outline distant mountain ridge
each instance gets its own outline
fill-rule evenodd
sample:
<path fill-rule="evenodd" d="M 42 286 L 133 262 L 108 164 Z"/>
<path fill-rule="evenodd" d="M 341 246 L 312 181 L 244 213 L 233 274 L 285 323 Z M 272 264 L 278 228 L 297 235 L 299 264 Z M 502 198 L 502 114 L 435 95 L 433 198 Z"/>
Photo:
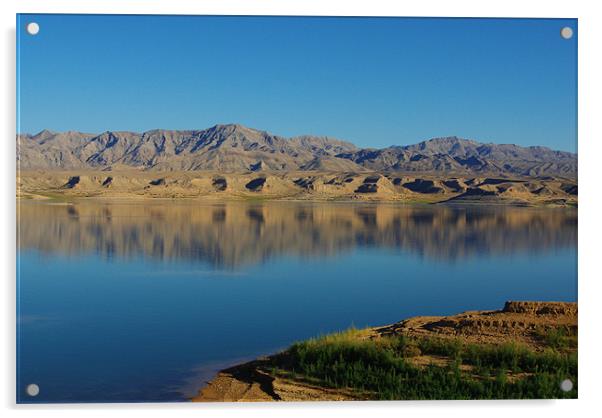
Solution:
<path fill-rule="evenodd" d="M 136 168 L 150 170 L 176 170 L 267 171 L 390 171 L 414 173 L 497 174 L 528 176 L 552 176 L 577 177 L 577 155 L 540 146 L 531 147 L 486 143 L 454 137 L 436 138 L 413 145 L 388 147 L 381 149 L 359 148 L 351 143 L 333 138 L 307 135 L 287 138 L 236 124 L 214 126 L 203 130 L 153 130 L 140 133 L 121 131 L 108 131 L 97 135 L 72 131 L 62 132 L 42 131 L 34 135 L 17 135 L 17 160 L 21 169 L 103 169 Z"/>

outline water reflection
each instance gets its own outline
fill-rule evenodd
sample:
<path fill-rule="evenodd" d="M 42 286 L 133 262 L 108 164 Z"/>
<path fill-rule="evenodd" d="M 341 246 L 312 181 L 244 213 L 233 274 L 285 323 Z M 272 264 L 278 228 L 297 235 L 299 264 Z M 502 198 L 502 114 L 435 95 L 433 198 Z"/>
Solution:
<path fill-rule="evenodd" d="M 141 203 L 85 202 L 70 204 L 54 204 L 22 201 L 19 210 L 20 249 L 35 249 L 44 253 L 74 255 L 92 253 L 110 257 L 131 258 L 143 256 L 163 260 L 203 261 L 219 267 L 234 267 L 258 263 L 283 255 L 313 257 L 334 255 L 358 246 L 400 249 L 421 256 L 440 260 L 453 261 L 477 255 L 511 254 L 523 251 L 542 252 L 557 248 L 577 247 L 577 210 L 560 209 L 500 208 L 464 208 L 433 206 L 404 206 L 388 204 L 359 204 L 295 203 L 275 202 L 256 204 L 235 203 L 203 204 L 188 202 L 147 202 Z"/>

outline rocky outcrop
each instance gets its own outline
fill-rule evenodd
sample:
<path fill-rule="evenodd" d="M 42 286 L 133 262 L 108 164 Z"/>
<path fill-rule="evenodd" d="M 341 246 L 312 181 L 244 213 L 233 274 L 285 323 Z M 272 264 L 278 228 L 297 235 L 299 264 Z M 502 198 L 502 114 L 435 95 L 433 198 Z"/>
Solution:
<path fill-rule="evenodd" d="M 416 317 L 407 319 L 391 325 L 374 329 L 377 335 L 401 334 L 415 337 L 434 336 L 446 338 L 454 338 L 461 337 L 465 342 L 483 344 L 501 344 L 510 340 L 527 345 L 537 350 L 543 350 L 547 343 L 544 337 L 545 333 L 552 329 L 561 329 L 569 334 L 575 335 L 577 331 L 577 319 L 578 307 L 577 303 L 564 302 L 507 301 L 502 310 L 488 311 L 470 311 L 448 317 Z"/>
<path fill-rule="evenodd" d="M 565 316 L 570 318 L 577 317 L 578 311 L 578 307 L 576 303 L 552 302 L 542 302 L 520 301 L 509 301 L 505 303 L 502 312 L 524 314 L 540 316 L 545 315 Z"/>
<path fill-rule="evenodd" d="M 226 190 L 227 188 L 227 181 L 225 178 L 221 177 L 217 177 L 212 179 L 212 184 L 215 190 L 221 192 Z"/>
<path fill-rule="evenodd" d="M 266 182 L 266 178 L 264 177 L 260 177 L 252 180 L 248 182 L 245 186 L 245 188 L 249 190 L 254 192 L 258 192 L 262 190 Z"/>

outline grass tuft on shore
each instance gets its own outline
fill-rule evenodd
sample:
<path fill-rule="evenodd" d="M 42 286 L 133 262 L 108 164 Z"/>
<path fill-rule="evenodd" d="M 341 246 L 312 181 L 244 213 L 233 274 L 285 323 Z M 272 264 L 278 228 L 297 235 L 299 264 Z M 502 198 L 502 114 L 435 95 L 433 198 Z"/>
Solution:
<path fill-rule="evenodd" d="M 574 346 L 571 337 L 564 334 L 558 335 L 551 331 L 546 336 L 551 342 L 549 347 L 541 352 L 516 343 L 497 345 L 468 344 L 458 339 L 440 338 L 411 338 L 403 336 L 386 336 L 370 339 L 366 330 L 351 329 L 294 344 L 273 366 L 274 373 L 290 376 L 327 387 L 350 389 L 374 399 L 500 399 L 577 398 L 577 353 L 564 348 Z M 570 392 L 563 392 L 560 388 L 560 382 L 565 379 L 571 379 L 575 386 Z M 421 365 L 414 360 L 420 358 L 427 362 Z"/>

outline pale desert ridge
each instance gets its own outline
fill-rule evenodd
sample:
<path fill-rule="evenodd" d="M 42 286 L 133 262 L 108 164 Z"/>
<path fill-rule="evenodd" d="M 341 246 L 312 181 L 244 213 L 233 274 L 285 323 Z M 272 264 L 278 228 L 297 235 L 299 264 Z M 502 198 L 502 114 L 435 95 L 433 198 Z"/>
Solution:
<path fill-rule="evenodd" d="M 501 203 L 521 205 L 577 205 L 577 185 L 575 181 L 563 178 L 529 178 L 412 176 L 393 173 L 358 172 L 344 172 L 340 173 L 311 171 L 299 172 L 226 173 L 209 171 L 163 172 L 133 170 L 119 171 L 76 170 L 21 171 L 17 178 L 17 197 L 38 199 L 62 197 L 67 198 L 95 197 L 100 198 L 176 198 L 224 200 L 271 199 L 294 200 L 340 200 L 421 202 L 430 203 Z"/>

